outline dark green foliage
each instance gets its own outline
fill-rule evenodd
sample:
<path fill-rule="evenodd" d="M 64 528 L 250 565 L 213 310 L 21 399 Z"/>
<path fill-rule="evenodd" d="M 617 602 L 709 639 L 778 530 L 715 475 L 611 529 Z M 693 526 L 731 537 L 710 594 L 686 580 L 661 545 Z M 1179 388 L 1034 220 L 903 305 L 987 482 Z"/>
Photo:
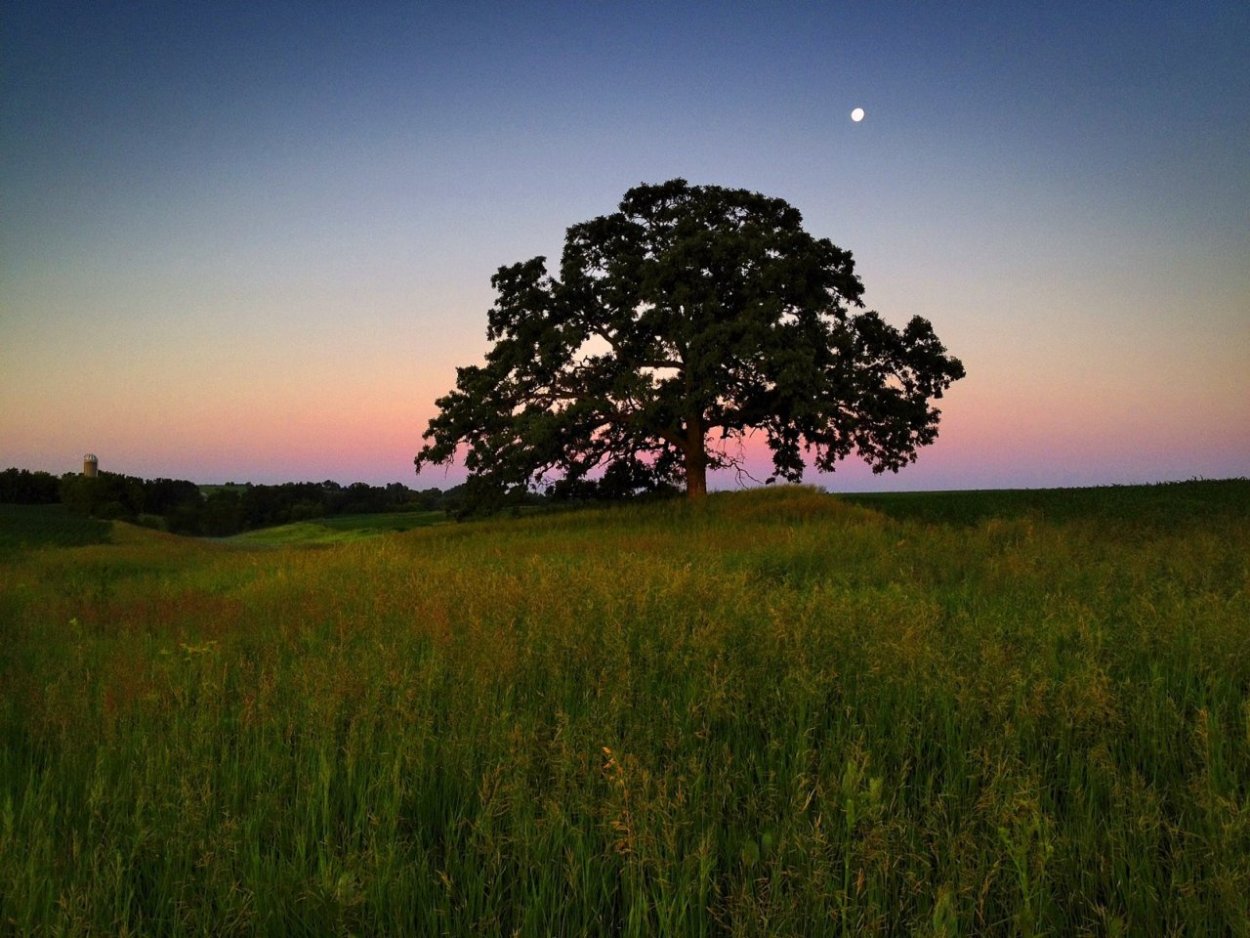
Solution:
<path fill-rule="evenodd" d="M 0 473 L 0 503 L 15 504 L 56 504 L 59 500 L 59 480 L 50 473 L 13 468 L 9 468 Z"/>
<path fill-rule="evenodd" d="M 851 315 L 863 292 L 850 253 L 804 231 L 800 213 L 786 202 L 743 190 L 689 185 L 681 179 L 630 189 L 616 213 L 573 226 L 567 232 L 559 279 L 549 276 L 543 256 L 502 269 L 491 279 L 499 297 L 489 315 L 487 338 L 494 344 L 484 365 L 458 368 L 456 389 L 441 399 L 415 463 L 420 468 L 450 461 L 462 447 L 469 472 L 497 492 L 554 479 L 553 495 L 620 494 L 661 491 L 683 480 L 692 498 L 706 493 L 706 470 L 738 465 L 740 444 L 749 431 L 761 431 L 772 451 L 775 477 L 798 481 L 804 472 L 806 451 L 824 472 L 855 451 L 877 471 L 896 471 L 916 459 L 916 450 L 936 439 L 939 413 L 930 403 L 965 373 L 959 361 L 947 354 L 927 321 L 914 317 L 901 332 L 870 311 Z"/>
<path fill-rule="evenodd" d="M 231 535 L 245 529 L 245 518 L 241 495 L 236 490 L 223 488 L 207 495 L 199 514 L 199 532 L 206 536 L 218 537 Z"/>
<path fill-rule="evenodd" d="M 144 512 L 145 502 L 145 481 L 135 477 L 109 472 L 101 472 L 96 476 L 90 477 L 74 473 L 63 475 L 60 482 L 60 501 L 76 514 L 112 520 L 131 519 Z"/>
<path fill-rule="evenodd" d="M 463 503 L 459 486 L 446 492 L 431 488 L 419 493 L 397 482 L 381 487 L 358 482 L 345 487 L 333 481 L 260 485 L 199 486 L 190 481 L 159 478 L 152 480 L 105 472 L 91 478 L 72 472 L 57 480 L 45 473 L 30 473 L 14 469 L 0 475 L 6 493 L 16 493 L 12 501 L 37 498 L 48 487 L 36 485 L 42 476 L 54 480 L 54 497 L 75 514 L 100 519 L 129 521 L 183 535 L 224 537 L 252 529 L 335 516 L 404 511 L 416 509 L 454 511 Z"/>
<path fill-rule="evenodd" d="M 241 517 L 241 526 L 236 531 L 342 515 L 390 512 L 429 507 L 438 500 L 431 492 L 441 495 L 437 490 L 418 493 L 401 484 L 393 483 L 383 487 L 371 486 L 365 483 L 354 483 L 345 487 L 331 480 L 318 483 L 286 483 L 278 485 L 248 485 L 214 491 L 213 516 L 223 524 L 222 518 Z"/>
<path fill-rule="evenodd" d="M 185 505 L 199 506 L 202 500 L 199 487 L 191 481 L 159 478 L 143 481 L 143 508 L 145 512 L 163 515 L 178 507 Z"/>

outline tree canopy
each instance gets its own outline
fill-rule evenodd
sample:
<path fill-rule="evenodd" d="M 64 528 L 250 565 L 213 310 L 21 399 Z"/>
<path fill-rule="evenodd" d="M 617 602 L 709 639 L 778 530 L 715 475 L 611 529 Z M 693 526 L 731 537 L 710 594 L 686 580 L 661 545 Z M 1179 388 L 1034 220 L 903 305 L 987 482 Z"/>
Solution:
<path fill-rule="evenodd" d="M 803 230 L 801 212 L 782 200 L 743 190 L 673 181 L 629 189 L 616 212 L 568 228 L 558 279 L 548 272 L 544 256 L 499 269 L 491 280 L 498 297 L 488 316 L 487 340 L 493 343 L 483 365 L 457 368 L 456 388 L 438 401 L 415 466 L 448 463 L 461 451 L 472 482 L 502 490 L 547 482 L 556 492 L 616 495 L 660 489 L 683 481 L 691 499 L 706 494 L 707 470 L 739 465 L 745 436 L 760 432 L 771 450 L 775 478 L 801 480 L 807 459 L 824 472 L 855 451 L 877 472 L 900 470 L 937 437 L 939 412 L 932 404 L 965 370 L 939 341 L 928 321 L 916 316 L 900 331 L 864 307 L 851 253 Z"/>

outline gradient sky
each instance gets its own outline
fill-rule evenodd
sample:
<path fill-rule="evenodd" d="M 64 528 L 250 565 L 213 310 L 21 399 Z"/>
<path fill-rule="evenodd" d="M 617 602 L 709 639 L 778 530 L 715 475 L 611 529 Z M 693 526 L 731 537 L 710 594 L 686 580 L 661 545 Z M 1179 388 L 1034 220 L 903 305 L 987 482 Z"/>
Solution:
<path fill-rule="evenodd" d="M 858 463 L 810 480 L 837 490 L 1019 487 L 1137 482 L 1250 475 L 1250 3 L 1224 2 L 750 3 L 128 3 L 7 0 L 0 10 L 0 465 L 65 472 L 95 451 L 104 470 L 208 482 L 326 480 L 447 486 L 464 478 L 459 468 L 413 476 L 412 461 L 435 398 L 453 387 L 455 365 L 481 362 L 494 269 L 539 254 L 558 259 L 566 226 L 611 211 L 629 186 L 672 178 L 751 189 L 788 200 L 803 212 L 807 229 L 854 252 L 869 304 L 895 325 L 922 314 L 969 372 L 944 399 L 941 439 L 901 474 L 874 477 Z M 751 466 L 767 475 L 766 456 L 750 449 Z"/>

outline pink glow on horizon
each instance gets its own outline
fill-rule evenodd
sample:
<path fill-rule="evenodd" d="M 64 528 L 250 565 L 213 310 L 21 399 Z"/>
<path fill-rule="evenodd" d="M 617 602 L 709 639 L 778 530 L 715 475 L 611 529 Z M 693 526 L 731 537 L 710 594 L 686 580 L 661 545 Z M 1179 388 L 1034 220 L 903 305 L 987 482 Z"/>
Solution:
<path fill-rule="evenodd" d="M 0 104 L 4 202 L 0 217 L 0 465 L 65 472 L 96 451 L 105 470 L 203 481 L 359 481 L 447 487 L 463 480 L 462 465 L 414 475 L 412 462 L 436 399 L 454 386 L 456 366 L 481 362 L 495 270 L 543 254 L 555 273 L 567 226 L 613 211 L 629 186 L 673 178 L 747 188 L 790 201 L 811 233 L 854 252 L 867 303 L 895 326 L 922 315 L 969 371 L 944 400 L 940 439 L 902 473 L 874 476 L 852 457 L 834 475 L 806 479 L 833 488 L 978 488 L 1125 482 L 1250 474 L 1250 242 L 1248 232 L 1250 126 L 1238 88 L 1248 86 L 1240 6 L 1222 1 L 1173 14 L 1152 5 L 1037 7 L 1035 17 L 994 16 L 970 30 L 944 9 L 838 4 L 683 7 L 662 21 L 613 5 L 573 5 L 539 15 L 515 5 L 408 4 L 377 20 L 330 5 L 298 18 L 260 9 L 172 3 L 159 15 L 138 6 L 20 3 L 4 21 L 13 51 Z M 872 117 L 861 124 L 829 119 L 828 101 L 861 102 Z M 762 439 L 745 445 L 748 470 L 760 480 L 771 472 Z M 1150 82 L 1123 62 L 1155 62 Z M 989 54 L 995 69 L 966 69 Z M 723 42 L 705 42 L 709 21 Z"/>
<path fill-rule="evenodd" d="M 372 395 L 338 396 L 327 389 L 302 401 L 294 391 L 256 400 L 175 401 L 172 408 L 119 399 L 105 401 L 124 418 L 107 420 L 107 413 L 86 413 L 79 421 L 41 424 L 36 413 L 15 422 L 15 436 L 27 435 L 43 444 L 20 461 L 0 453 L 0 461 L 54 472 L 75 471 L 85 451 L 100 452 L 102 469 L 147 477 L 168 476 L 203 482 L 362 481 L 378 484 L 395 481 L 416 487 L 448 487 L 464 481 L 464 466 L 429 467 L 416 477 L 411 464 L 433 406 L 422 406 L 381 386 Z M 945 401 L 938 442 L 919 451 L 917 462 L 896 474 L 875 475 L 853 454 L 831 475 L 808 470 L 803 481 L 836 490 L 934 489 L 1000 487 L 1005 477 L 1024 487 L 1160 481 L 1188 478 L 1245 475 L 1250 468 L 1250 421 L 1241 419 L 1245 406 L 1233 399 L 1216 399 L 1199 420 L 1189 420 L 1186 406 L 1162 406 L 1148 412 L 1129 403 L 1100 402 L 1081 411 L 1078 400 L 992 397 L 956 386 Z M 764 436 L 758 432 L 743 441 L 741 453 L 745 470 L 760 482 L 772 473 L 771 460 Z M 712 487 L 731 489 L 751 481 L 728 470 L 713 474 Z"/>

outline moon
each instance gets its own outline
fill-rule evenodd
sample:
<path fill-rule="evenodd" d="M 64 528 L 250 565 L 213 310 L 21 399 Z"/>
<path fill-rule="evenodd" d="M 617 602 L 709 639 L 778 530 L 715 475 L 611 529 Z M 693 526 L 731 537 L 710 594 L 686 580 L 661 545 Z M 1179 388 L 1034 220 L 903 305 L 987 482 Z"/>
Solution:
<path fill-rule="evenodd" d="M 850 115 L 853 122 L 857 123 L 863 120 L 865 116 L 865 110 L 861 107 L 857 107 L 852 110 Z"/>

